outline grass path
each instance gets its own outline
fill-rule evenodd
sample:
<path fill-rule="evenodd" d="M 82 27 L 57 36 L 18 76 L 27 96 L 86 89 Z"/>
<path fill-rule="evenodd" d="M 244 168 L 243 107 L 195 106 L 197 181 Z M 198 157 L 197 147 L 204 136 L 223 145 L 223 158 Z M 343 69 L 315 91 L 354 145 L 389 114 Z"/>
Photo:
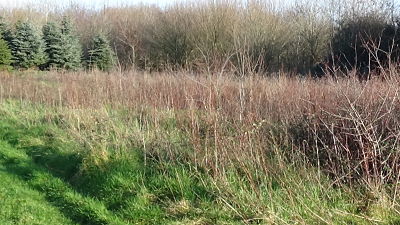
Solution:
<path fill-rule="evenodd" d="M 37 165 L 21 150 L 12 147 L 5 142 L 0 141 L 0 220 L 0 224 L 80 224 L 96 225 L 111 224 L 127 224 L 112 214 L 99 202 L 90 198 L 81 195 L 72 189 L 60 179 L 52 176 L 49 172 Z"/>
<path fill-rule="evenodd" d="M 41 224 L 68 225 L 76 224 L 62 214 L 62 212 L 47 201 L 45 195 L 36 190 L 33 189 L 16 175 L 16 171 L 10 170 L 4 164 L 4 158 L 1 156 L 0 165 L 0 224 L 5 225 L 11 225 L 28 224 L 37 225 Z M 9 151 L 14 150 L 7 144 L 0 141 L 0 152 Z"/>

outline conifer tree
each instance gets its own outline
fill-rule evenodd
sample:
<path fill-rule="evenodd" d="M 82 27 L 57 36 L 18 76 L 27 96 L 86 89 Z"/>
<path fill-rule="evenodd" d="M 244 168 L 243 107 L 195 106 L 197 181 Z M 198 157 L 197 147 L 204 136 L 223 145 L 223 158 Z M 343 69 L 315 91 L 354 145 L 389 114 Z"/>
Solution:
<path fill-rule="evenodd" d="M 12 39 L 12 32 L 9 26 L 6 22 L 4 18 L 0 16 L 0 34 L 4 40 L 8 43 L 9 47 L 10 47 Z"/>
<path fill-rule="evenodd" d="M 46 66 L 49 68 L 59 68 L 71 70 L 76 70 L 80 67 L 81 63 L 81 47 L 78 38 L 74 35 L 72 26 L 69 20 L 65 19 L 62 22 L 61 26 L 53 22 L 47 23 L 43 28 L 43 32 L 44 38 L 46 45 L 46 50 L 45 50 L 49 57 L 49 60 Z"/>
<path fill-rule="evenodd" d="M 82 50 L 79 40 L 75 33 L 75 31 L 70 20 L 66 17 L 64 17 L 61 24 L 61 31 L 63 35 L 64 41 L 63 45 L 65 50 L 64 53 L 64 57 L 65 63 L 64 68 L 69 69 L 75 70 L 79 68 L 81 66 Z"/>
<path fill-rule="evenodd" d="M 111 70 L 114 65 L 114 60 L 115 56 L 114 53 L 111 48 L 108 40 L 104 34 L 99 34 L 94 37 L 92 41 L 92 45 L 88 53 L 88 64 L 90 69 L 96 68 L 104 71 L 108 71 Z"/>
<path fill-rule="evenodd" d="M 12 57 L 11 51 L 7 43 L 2 37 L 0 34 L 0 70 L 7 70 L 11 69 Z"/>
<path fill-rule="evenodd" d="M 61 28 L 56 24 L 53 22 L 48 22 L 43 28 L 43 38 L 45 42 L 45 52 L 46 52 L 48 56 L 48 60 L 46 64 L 46 68 L 58 68 L 63 66 L 65 62 L 64 61 L 63 57 L 64 51 L 62 44 L 63 44 L 63 36 L 61 32 Z"/>
<path fill-rule="evenodd" d="M 14 66 L 18 68 L 24 68 L 41 67 L 45 63 L 47 59 L 46 55 L 44 51 L 44 44 L 42 39 L 37 30 L 33 26 L 33 25 L 27 22 L 18 22 L 15 29 L 15 33 L 11 43 L 12 52 L 14 60 Z"/>

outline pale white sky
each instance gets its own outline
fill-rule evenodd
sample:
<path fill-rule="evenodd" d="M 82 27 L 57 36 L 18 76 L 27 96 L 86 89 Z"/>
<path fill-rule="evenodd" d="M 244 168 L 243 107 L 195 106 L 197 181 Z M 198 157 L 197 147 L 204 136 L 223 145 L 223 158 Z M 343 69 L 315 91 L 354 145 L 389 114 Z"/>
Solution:
<path fill-rule="evenodd" d="M 156 4 L 162 6 L 172 3 L 179 0 L 0 0 L 0 7 L 10 8 L 26 6 L 28 5 L 31 6 L 39 5 L 44 6 L 42 5 L 55 6 L 67 6 L 72 4 L 76 4 L 87 7 L 87 8 L 91 8 L 95 7 L 96 8 L 105 6 L 103 5 L 112 6 L 116 6 L 131 5 L 143 3 L 148 4 Z"/>
<path fill-rule="evenodd" d="M 42 7 L 46 5 L 50 8 L 59 7 L 64 7 L 73 4 L 77 4 L 83 6 L 87 8 L 97 9 L 106 6 L 118 6 L 133 5 L 142 3 L 147 4 L 154 4 L 158 5 L 162 7 L 167 5 L 176 2 L 197 1 L 195 0 L 0 0 L 0 8 L 12 8 L 26 6 L 38 6 Z M 297 1 L 295 0 L 271 0 L 280 3 L 284 2 L 288 3 Z M 396 4 L 400 4 L 400 0 L 390 0 Z M 323 2 L 327 0 L 314 0 Z"/>

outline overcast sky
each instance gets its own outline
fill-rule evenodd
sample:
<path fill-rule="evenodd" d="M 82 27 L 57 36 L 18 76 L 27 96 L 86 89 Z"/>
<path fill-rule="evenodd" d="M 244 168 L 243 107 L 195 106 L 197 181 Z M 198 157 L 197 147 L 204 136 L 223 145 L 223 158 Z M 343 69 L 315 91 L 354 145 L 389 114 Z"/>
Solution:
<path fill-rule="evenodd" d="M 0 7 L 12 8 L 15 7 L 20 7 L 28 5 L 34 6 L 35 5 L 63 6 L 67 6 L 71 4 L 76 4 L 90 8 L 97 8 L 105 6 L 103 5 L 112 6 L 131 5 L 143 3 L 148 4 L 156 4 L 162 6 L 172 3 L 178 0 L 0 0 Z"/>
<path fill-rule="evenodd" d="M 116 6 L 133 5 L 142 3 L 149 4 L 156 4 L 162 7 L 175 2 L 184 2 L 189 0 L 0 0 L 0 7 L 5 8 L 3 7 L 9 8 L 27 6 L 25 5 L 35 6 L 39 6 L 48 5 L 50 8 L 56 6 L 67 6 L 73 4 L 77 4 L 89 8 L 101 8 L 105 6 Z M 294 2 L 297 0 L 273 0 L 271 1 L 284 2 Z M 397 3 L 395 4 L 400 4 L 400 0 L 389 0 Z M 325 0 L 314 0 L 317 1 L 327 1 Z"/>

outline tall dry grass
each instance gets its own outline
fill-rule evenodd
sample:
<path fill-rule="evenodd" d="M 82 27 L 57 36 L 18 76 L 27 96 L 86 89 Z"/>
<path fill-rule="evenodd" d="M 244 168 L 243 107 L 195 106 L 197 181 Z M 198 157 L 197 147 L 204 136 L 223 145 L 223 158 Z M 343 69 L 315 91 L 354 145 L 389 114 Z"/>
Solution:
<path fill-rule="evenodd" d="M 15 99 L 74 109 L 108 107 L 125 109 L 134 114 L 140 113 L 147 122 L 157 126 L 161 121 L 158 115 L 164 111 L 173 115 L 177 125 L 185 134 L 194 151 L 182 156 L 210 170 L 215 176 L 223 176 L 228 168 L 241 168 L 246 176 L 256 184 L 257 177 L 250 171 L 261 171 L 265 174 L 274 173 L 277 163 L 269 163 L 271 159 L 286 161 L 298 166 L 313 166 L 317 167 L 333 178 L 335 184 L 361 182 L 371 184 L 395 184 L 399 181 L 400 169 L 398 148 L 400 131 L 399 114 L 399 81 L 393 78 L 385 81 L 376 79 L 361 82 L 357 79 L 325 79 L 315 80 L 310 78 L 290 77 L 283 74 L 270 78 L 253 76 L 242 79 L 227 74 L 203 75 L 194 76 L 186 72 L 171 74 L 149 74 L 145 73 L 111 74 L 50 73 L 45 75 L 15 75 L 4 73 L 0 74 L 0 100 Z M 172 150 L 165 156 L 172 160 L 181 157 L 183 153 Z"/>

